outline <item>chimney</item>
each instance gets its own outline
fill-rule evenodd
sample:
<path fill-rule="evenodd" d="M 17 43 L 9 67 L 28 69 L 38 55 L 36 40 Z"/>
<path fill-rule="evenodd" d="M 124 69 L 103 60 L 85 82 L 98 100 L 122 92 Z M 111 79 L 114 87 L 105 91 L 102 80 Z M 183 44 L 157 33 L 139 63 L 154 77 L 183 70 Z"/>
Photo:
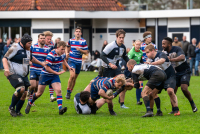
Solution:
<path fill-rule="evenodd" d="M 38 0 L 31 0 L 31 10 L 37 10 L 36 5 L 36 1 Z"/>

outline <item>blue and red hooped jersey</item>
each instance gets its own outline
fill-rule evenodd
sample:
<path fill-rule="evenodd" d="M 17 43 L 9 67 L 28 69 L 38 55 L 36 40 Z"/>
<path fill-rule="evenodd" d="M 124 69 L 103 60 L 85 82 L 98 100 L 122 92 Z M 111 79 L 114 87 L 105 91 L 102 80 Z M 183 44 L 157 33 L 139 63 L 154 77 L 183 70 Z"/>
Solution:
<path fill-rule="evenodd" d="M 143 62 L 146 62 L 147 57 L 145 51 L 145 49 L 147 45 L 145 42 L 141 45 L 140 49 L 141 49 L 143 53 L 143 57 L 142 55 Z M 156 45 L 152 43 L 150 44 L 153 44 L 156 50 L 157 50 Z"/>

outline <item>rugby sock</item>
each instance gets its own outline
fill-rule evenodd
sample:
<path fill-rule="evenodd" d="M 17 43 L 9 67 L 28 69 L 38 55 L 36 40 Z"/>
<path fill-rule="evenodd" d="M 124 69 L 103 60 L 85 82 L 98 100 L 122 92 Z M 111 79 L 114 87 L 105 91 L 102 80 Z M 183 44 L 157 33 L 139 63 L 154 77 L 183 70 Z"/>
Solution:
<path fill-rule="evenodd" d="M 140 102 L 141 93 L 141 89 L 137 88 L 139 89 L 136 89 L 136 94 L 137 102 Z"/>
<path fill-rule="evenodd" d="M 17 104 L 16 105 L 16 113 L 19 113 L 25 101 L 23 100 L 19 100 Z"/>
<path fill-rule="evenodd" d="M 140 99 L 141 97 L 142 99 L 141 94 L 143 88 L 144 87 L 140 88 L 140 92 L 141 90 L 140 95 Z"/>
<path fill-rule="evenodd" d="M 153 112 L 153 108 L 151 108 L 152 113 Z"/>
<path fill-rule="evenodd" d="M 123 104 L 124 106 L 124 102 L 120 102 L 121 107 Z"/>
<path fill-rule="evenodd" d="M 52 87 L 50 88 L 49 89 L 50 97 L 53 96 L 54 90 Z"/>
<path fill-rule="evenodd" d="M 11 103 L 10 107 L 16 108 L 15 107 L 15 106 L 18 102 L 20 98 L 16 96 L 14 95 L 16 94 L 13 94 Z"/>
<path fill-rule="evenodd" d="M 71 95 L 72 90 L 69 88 L 67 88 L 67 93 L 70 93 Z"/>
<path fill-rule="evenodd" d="M 30 96 L 28 101 L 31 101 L 33 98 L 33 92 L 35 91 L 31 91 Z"/>
<path fill-rule="evenodd" d="M 179 108 L 177 107 L 173 107 L 173 111 L 179 111 Z"/>
<path fill-rule="evenodd" d="M 30 102 L 29 100 L 29 103 L 31 106 L 35 100 L 39 98 L 36 96 L 36 93 L 33 94 L 33 98 Z"/>
<path fill-rule="evenodd" d="M 150 106 L 150 101 L 148 96 L 145 96 L 143 99 L 144 103 L 146 107 L 147 112 L 150 111 L 151 111 Z"/>
<path fill-rule="evenodd" d="M 57 95 L 57 102 L 59 110 L 62 108 L 62 96 Z"/>
<path fill-rule="evenodd" d="M 155 99 L 154 100 L 156 104 L 157 110 L 157 111 L 161 111 L 160 108 L 160 98 L 159 97 Z"/>
<path fill-rule="evenodd" d="M 194 105 L 194 101 L 192 101 L 194 100 L 190 101 L 191 107 L 193 103 Z"/>

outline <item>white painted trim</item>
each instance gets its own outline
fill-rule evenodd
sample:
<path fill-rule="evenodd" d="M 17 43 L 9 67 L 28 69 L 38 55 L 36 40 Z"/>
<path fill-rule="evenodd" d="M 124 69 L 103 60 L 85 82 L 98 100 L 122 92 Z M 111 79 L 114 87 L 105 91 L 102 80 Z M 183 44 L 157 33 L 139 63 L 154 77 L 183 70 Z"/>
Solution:
<path fill-rule="evenodd" d="M 72 11 L 68 10 L 64 11 L 21 11 L 0 11 L 0 18 L 3 19 L 57 19 L 76 18 L 88 18 L 92 19 L 93 18 L 106 19 L 111 18 L 116 19 L 121 18 L 119 19 L 128 18 L 154 18 L 171 18 L 190 17 L 199 17 L 199 15 L 200 9 L 192 9 L 188 10 L 184 9 L 185 10 L 167 10 L 139 11 Z"/>

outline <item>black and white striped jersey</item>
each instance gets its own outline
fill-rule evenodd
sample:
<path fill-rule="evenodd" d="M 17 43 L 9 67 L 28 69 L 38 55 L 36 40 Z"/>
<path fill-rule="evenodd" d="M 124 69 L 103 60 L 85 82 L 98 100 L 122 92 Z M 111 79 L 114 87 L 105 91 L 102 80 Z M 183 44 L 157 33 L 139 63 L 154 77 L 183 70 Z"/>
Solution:
<path fill-rule="evenodd" d="M 91 114 L 91 109 L 88 103 L 84 104 L 81 104 L 80 101 L 80 93 L 77 93 L 74 98 L 74 103 L 75 109 L 78 114 Z"/>
<path fill-rule="evenodd" d="M 30 52 L 30 50 L 25 50 L 19 43 L 17 44 L 12 45 L 5 55 L 4 57 L 7 58 L 8 62 L 9 70 L 11 74 L 17 74 L 23 77 L 27 76 L 29 72 L 29 61 L 32 60 L 32 56 Z"/>
<path fill-rule="evenodd" d="M 126 55 L 126 48 L 124 44 L 123 44 L 120 46 L 117 45 L 116 41 L 114 41 L 110 43 L 104 48 L 103 53 L 107 54 L 106 55 L 107 60 L 111 63 L 115 65 L 116 65 L 117 61 L 121 59 L 122 58 L 123 58 L 123 60 Z M 108 66 L 106 63 L 102 65 L 105 67 L 109 67 Z"/>

